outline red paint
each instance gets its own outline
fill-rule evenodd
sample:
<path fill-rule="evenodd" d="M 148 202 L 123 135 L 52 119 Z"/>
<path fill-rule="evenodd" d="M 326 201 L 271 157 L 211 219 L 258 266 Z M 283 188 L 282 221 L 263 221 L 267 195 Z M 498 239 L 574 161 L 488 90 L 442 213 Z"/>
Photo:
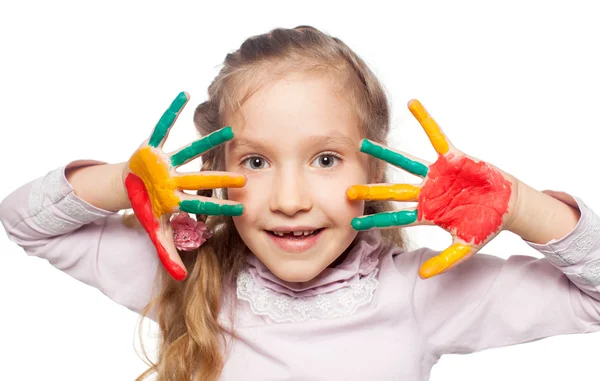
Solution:
<path fill-rule="evenodd" d="M 185 279 L 187 275 L 187 271 L 178 264 L 171 260 L 168 252 L 164 247 L 158 234 L 159 228 L 159 221 L 155 218 L 149 196 L 143 181 L 139 177 L 130 172 L 126 178 L 125 183 L 130 201 L 135 214 L 148 234 L 157 250 L 159 258 L 165 268 L 174 279 L 181 281 Z"/>
<path fill-rule="evenodd" d="M 428 220 L 449 231 L 468 243 L 480 244 L 493 233 L 497 233 L 502 224 L 504 216 L 507 212 L 511 195 L 511 183 L 503 177 L 500 172 L 484 162 L 476 162 L 467 157 L 461 156 L 446 155 L 440 156 L 436 162 L 430 166 L 427 178 L 418 198 L 418 220 Z"/>

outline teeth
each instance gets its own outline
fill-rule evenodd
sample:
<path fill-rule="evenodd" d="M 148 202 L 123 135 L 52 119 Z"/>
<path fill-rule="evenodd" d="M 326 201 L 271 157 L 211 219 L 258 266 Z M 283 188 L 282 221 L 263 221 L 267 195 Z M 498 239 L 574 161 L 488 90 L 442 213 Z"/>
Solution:
<path fill-rule="evenodd" d="M 273 231 L 274 234 L 280 237 L 283 237 L 284 235 L 291 234 L 296 237 L 303 236 L 307 236 L 313 234 L 315 230 L 311 230 L 309 231 L 304 231 L 284 232 L 277 232 Z"/>

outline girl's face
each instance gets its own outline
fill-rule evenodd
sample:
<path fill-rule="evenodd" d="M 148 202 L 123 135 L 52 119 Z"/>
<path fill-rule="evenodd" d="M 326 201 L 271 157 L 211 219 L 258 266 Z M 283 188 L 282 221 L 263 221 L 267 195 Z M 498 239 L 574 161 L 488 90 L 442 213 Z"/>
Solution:
<path fill-rule="evenodd" d="M 243 174 L 248 178 L 245 188 L 227 190 L 229 199 L 245 204 L 244 215 L 232 218 L 240 236 L 251 251 L 280 279 L 290 282 L 303 282 L 313 279 L 340 256 L 348 247 L 357 234 L 350 225 L 351 219 L 363 214 L 364 202 L 348 202 L 345 193 L 347 186 L 369 182 L 369 158 L 358 150 L 362 137 L 359 129 L 358 118 L 351 105 L 325 76 L 316 74 L 294 73 L 260 88 L 242 106 L 241 111 L 225 120 L 234 130 L 234 139 L 227 143 L 225 151 L 226 170 Z"/>

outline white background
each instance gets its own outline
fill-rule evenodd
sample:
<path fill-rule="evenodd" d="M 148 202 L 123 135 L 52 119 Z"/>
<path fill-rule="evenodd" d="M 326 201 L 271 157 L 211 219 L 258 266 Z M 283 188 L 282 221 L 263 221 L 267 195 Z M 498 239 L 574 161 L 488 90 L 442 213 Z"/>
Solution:
<path fill-rule="evenodd" d="M 178 91 L 187 90 L 193 98 L 170 136 L 167 151 L 195 138 L 191 120 L 194 106 L 205 99 L 207 87 L 227 53 L 236 49 L 245 38 L 271 29 L 309 24 L 342 39 L 369 63 L 389 92 L 393 113 L 392 145 L 432 161 L 434 154 L 425 135 L 406 109 L 408 99 L 419 98 L 459 149 L 494 164 L 536 188 L 564 190 L 583 198 L 594 210 L 600 211 L 597 170 L 600 88 L 600 19 L 593 1 L 428 2 L 407 1 L 391 6 L 388 2 L 264 1 L 197 2 L 117 2 L 5 1 L 0 6 L 0 129 L 2 133 L 0 199 L 22 184 L 72 160 L 88 158 L 113 162 L 124 161 L 148 134 Z M 0 233 L 0 378 L 8 380 L 132 380 L 146 368 L 133 349 L 137 315 L 107 299 L 99 292 L 52 268 L 47 262 L 27 255 Z M 433 369 L 431 380 L 524 380 L 597 379 L 600 336 L 594 334 L 559 337 L 465 356 L 445 356 Z M 539 255 L 510 233 L 503 233 L 483 250 L 504 257 L 514 254 Z M 435 228 L 411 228 L 414 245 L 442 249 L 450 243 L 448 235 Z"/>

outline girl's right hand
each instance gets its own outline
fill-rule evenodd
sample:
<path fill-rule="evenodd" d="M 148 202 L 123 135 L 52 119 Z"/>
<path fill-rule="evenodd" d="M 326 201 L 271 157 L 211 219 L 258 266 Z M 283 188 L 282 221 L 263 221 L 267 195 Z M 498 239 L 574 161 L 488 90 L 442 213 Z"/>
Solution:
<path fill-rule="evenodd" d="M 175 169 L 215 147 L 233 138 L 231 127 L 225 127 L 169 154 L 165 154 L 162 148 L 170 130 L 181 111 L 189 99 L 189 95 L 183 92 L 178 95 L 159 121 L 150 138 L 144 141 L 128 162 L 123 171 L 123 178 L 128 196 L 134 212 L 155 246 L 162 264 L 173 278 L 179 281 L 186 279 L 187 272 L 175 246 L 170 220 L 172 213 L 185 212 L 197 214 L 237 216 L 241 215 L 244 209 L 243 205 L 224 200 L 192 195 L 182 191 L 235 187 L 244 187 L 246 180 L 244 176 L 226 172 L 215 172 L 179 173 Z"/>

